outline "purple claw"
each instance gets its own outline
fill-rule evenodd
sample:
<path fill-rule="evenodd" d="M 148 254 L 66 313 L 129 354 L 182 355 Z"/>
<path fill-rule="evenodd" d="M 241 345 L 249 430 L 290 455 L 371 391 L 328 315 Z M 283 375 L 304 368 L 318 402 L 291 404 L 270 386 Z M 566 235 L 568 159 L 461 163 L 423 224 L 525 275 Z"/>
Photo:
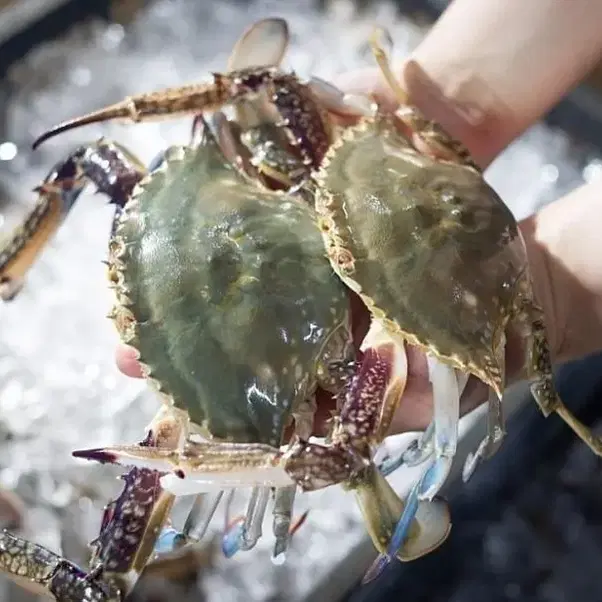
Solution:
<path fill-rule="evenodd" d="M 101 448 L 95 448 L 97 449 L 77 450 L 72 452 L 72 457 L 95 461 L 104 464 L 115 464 L 119 463 L 119 458 L 115 453 L 108 452 Z"/>

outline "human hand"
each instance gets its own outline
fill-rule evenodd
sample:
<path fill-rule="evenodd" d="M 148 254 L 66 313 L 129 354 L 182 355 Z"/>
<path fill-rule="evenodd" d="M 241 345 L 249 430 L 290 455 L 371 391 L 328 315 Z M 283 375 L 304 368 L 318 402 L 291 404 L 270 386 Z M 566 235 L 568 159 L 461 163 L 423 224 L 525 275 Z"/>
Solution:
<path fill-rule="evenodd" d="M 465 144 L 482 167 L 486 167 L 503 148 L 544 113 L 591 69 L 602 49 L 598 25 L 602 19 L 602 4 L 576 0 L 569 7 L 564 0 L 541 0 L 536 3 L 524 3 L 517 0 L 455 0 L 402 69 L 402 81 L 412 101 L 428 117 L 440 123 L 447 131 Z M 602 338 L 602 262 L 597 261 L 602 229 L 602 197 L 599 185 L 591 184 L 580 189 L 519 224 L 525 240 L 537 300 L 544 310 L 550 343 L 556 362 L 573 359 L 599 349 Z M 392 425 L 393 432 L 422 429 L 429 423 L 432 412 L 432 399 L 425 357 L 409 347 L 407 388 Z M 393 99 L 378 70 L 374 68 L 345 74 L 338 83 L 349 92 L 374 92 L 393 103 Z M 513 333 L 508 333 L 507 366 L 510 381 L 521 378 L 524 366 L 521 340 Z M 462 408 L 465 413 L 486 399 L 485 386 L 473 379 L 467 386 L 462 399 Z M 134 350 L 121 346 L 117 352 L 117 363 L 122 372 L 133 377 L 141 376 Z M 368 316 L 362 304 L 353 299 L 354 338 L 358 344 L 366 330 Z M 329 395 L 319 397 L 315 431 L 320 434 L 334 404 Z"/>

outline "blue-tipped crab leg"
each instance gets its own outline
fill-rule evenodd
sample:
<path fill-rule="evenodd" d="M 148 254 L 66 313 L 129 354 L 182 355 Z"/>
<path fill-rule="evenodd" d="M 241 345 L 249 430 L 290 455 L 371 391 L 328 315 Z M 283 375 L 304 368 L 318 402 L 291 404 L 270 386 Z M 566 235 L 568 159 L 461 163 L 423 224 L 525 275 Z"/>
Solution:
<path fill-rule="evenodd" d="M 222 549 L 226 557 L 230 558 L 239 551 L 252 549 L 256 544 L 261 534 L 261 523 L 263 518 L 259 521 L 260 514 L 265 514 L 265 506 L 270 490 L 255 488 L 248 503 L 246 516 L 241 516 L 231 519 L 229 510 L 235 490 L 231 490 L 226 507 L 226 526 L 224 535 L 222 539 Z M 296 491 L 296 486 L 278 488 L 274 490 L 273 527 L 273 532 L 276 539 L 272 556 L 272 562 L 276 565 L 282 565 L 286 559 L 286 553 L 290 540 L 300 527 L 304 524 L 309 512 L 305 511 L 293 523 L 292 512 Z M 265 498 L 261 497 L 264 492 L 268 492 Z"/>
<path fill-rule="evenodd" d="M 490 388 L 488 397 L 487 416 L 487 432 L 484 438 L 480 443 L 476 451 L 468 456 L 463 468 L 463 478 L 464 482 L 468 481 L 473 474 L 479 464 L 483 461 L 490 458 L 497 452 L 501 445 L 505 436 L 505 423 L 502 404 L 502 395 Z M 500 367 L 503 383 L 505 368 L 505 364 Z M 503 363 L 503 354 L 498 354 L 498 355 Z M 504 340 L 499 344 L 506 344 Z"/>
<path fill-rule="evenodd" d="M 404 510 L 396 526 L 386 551 L 376 561 L 364 579 L 366 581 L 375 578 L 404 545 L 409 535 L 410 528 L 418 510 L 420 501 L 431 501 L 438 493 L 449 475 L 457 446 L 461 391 L 466 383 L 466 379 L 462 378 L 462 384 L 458 383 L 456 372 L 453 368 L 433 358 L 427 358 L 433 393 L 433 406 L 434 414 L 432 424 L 433 451 L 431 462 L 409 494 Z"/>
<path fill-rule="evenodd" d="M 210 523 L 223 497 L 224 491 L 222 490 L 213 496 L 207 493 L 203 493 L 196 495 L 182 530 L 178 530 L 171 526 L 165 527 L 162 531 L 155 546 L 155 554 L 167 554 L 179 549 L 184 546 L 199 543 L 206 533 Z M 207 499 L 213 497 L 208 506 L 208 510 L 204 511 Z"/>
<path fill-rule="evenodd" d="M 432 386 L 433 395 L 434 427 L 434 458 L 420 480 L 421 485 L 418 499 L 431 501 L 439 491 L 448 477 L 457 448 L 458 434 L 458 425 L 460 417 L 460 398 L 461 392 L 454 369 L 436 359 L 428 357 L 429 376 Z"/>
<path fill-rule="evenodd" d="M 251 550 L 257 543 L 262 533 L 262 525 L 265 515 L 270 495 L 270 488 L 264 487 L 254 487 L 249 499 L 245 516 L 242 521 L 236 520 L 228 526 L 222 540 L 222 548 L 225 556 L 229 558 L 241 550 L 246 551 Z"/>

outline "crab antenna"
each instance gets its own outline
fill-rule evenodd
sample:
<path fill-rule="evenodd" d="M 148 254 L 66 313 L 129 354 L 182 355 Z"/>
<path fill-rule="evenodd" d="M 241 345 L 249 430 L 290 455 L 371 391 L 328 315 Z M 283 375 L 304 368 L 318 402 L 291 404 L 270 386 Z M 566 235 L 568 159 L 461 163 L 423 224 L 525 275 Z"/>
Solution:
<path fill-rule="evenodd" d="M 63 122 L 43 134 L 33 142 L 34 150 L 50 138 L 67 131 L 86 125 L 118 119 L 126 119 L 134 123 L 156 118 L 183 116 L 192 113 L 216 110 L 225 104 L 231 97 L 231 89 L 229 77 L 214 73 L 212 82 L 175 88 L 168 88 L 157 92 L 128 97 L 122 101 L 80 117 Z"/>
<path fill-rule="evenodd" d="M 402 105 L 406 105 L 410 101 L 407 93 L 403 88 L 399 80 L 394 74 L 392 70 L 389 57 L 385 48 L 393 48 L 393 41 L 388 31 L 384 28 L 376 27 L 370 37 L 369 41 L 372 52 L 381 71 L 387 83 L 393 91 L 398 101 Z"/>

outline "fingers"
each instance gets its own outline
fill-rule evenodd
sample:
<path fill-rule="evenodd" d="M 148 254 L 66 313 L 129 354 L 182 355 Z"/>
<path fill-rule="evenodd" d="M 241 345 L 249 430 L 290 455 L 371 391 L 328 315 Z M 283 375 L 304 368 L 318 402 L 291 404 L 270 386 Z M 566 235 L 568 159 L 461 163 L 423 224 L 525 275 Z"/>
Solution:
<path fill-rule="evenodd" d="M 454 0 L 413 54 L 404 71 L 405 84 L 411 98 L 429 117 L 434 119 L 469 148 L 477 160 L 486 165 L 511 141 L 541 116 L 586 75 L 602 54 L 602 37 L 599 32 L 602 21 L 602 3 L 589 0 L 538 0 L 532 3 L 521 0 Z"/>
<path fill-rule="evenodd" d="M 116 354 L 116 362 L 119 369 L 122 372 L 127 376 L 135 378 L 142 378 L 142 373 L 140 365 L 137 360 L 138 356 L 136 350 L 131 347 L 124 345 L 119 345 Z"/>
<path fill-rule="evenodd" d="M 466 145 L 475 159 L 484 167 L 515 138 L 544 114 L 590 71 L 602 54 L 602 37 L 599 32 L 602 21 L 602 3 L 589 0 L 538 0 L 532 3 L 521 0 L 454 0 L 401 69 L 401 78 L 411 99 L 427 117 L 440 123 L 447 131 Z M 375 67 L 344 74 L 335 83 L 347 91 L 359 93 L 375 91 L 380 98 L 392 98 L 392 93 Z"/>

